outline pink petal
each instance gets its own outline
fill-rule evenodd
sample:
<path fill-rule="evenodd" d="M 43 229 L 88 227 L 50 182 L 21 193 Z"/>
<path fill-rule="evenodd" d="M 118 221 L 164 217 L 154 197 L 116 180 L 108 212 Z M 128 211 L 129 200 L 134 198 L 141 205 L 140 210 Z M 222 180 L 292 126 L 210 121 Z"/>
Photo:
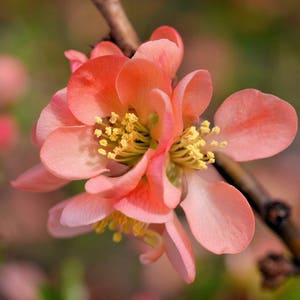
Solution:
<path fill-rule="evenodd" d="M 95 121 L 95 116 L 105 117 L 110 115 L 112 111 L 122 115 L 127 109 L 127 107 L 122 106 L 119 101 L 115 88 L 115 80 L 121 68 L 128 59 L 124 56 L 102 56 L 86 62 L 83 66 L 73 73 L 68 84 L 68 92 L 67 96 L 70 109 L 77 119 L 84 123 L 84 124 L 93 125 Z"/>
<path fill-rule="evenodd" d="M 70 62 L 71 67 L 71 71 L 74 72 L 84 63 L 88 60 L 88 59 L 85 54 L 82 53 L 78 51 L 74 50 L 69 50 L 64 52 L 65 56 Z"/>
<path fill-rule="evenodd" d="M 157 114 L 158 118 L 158 122 L 151 130 L 151 136 L 159 142 L 157 151 L 160 151 L 160 149 L 164 149 L 169 146 L 174 142 L 174 138 L 172 134 L 174 127 L 174 117 L 171 105 L 171 101 L 167 94 L 162 91 L 158 89 L 153 89 L 149 94 L 147 104 L 149 104 L 149 108 L 148 115 L 150 115 L 153 113 Z"/>
<path fill-rule="evenodd" d="M 61 215 L 64 208 L 68 203 L 69 201 L 67 200 L 65 201 L 60 203 L 52 208 L 49 212 L 48 225 L 47 223 L 48 230 L 53 237 L 62 238 L 71 237 L 82 234 L 87 233 L 93 230 L 93 227 L 90 225 L 86 226 L 72 227 L 68 227 L 61 224 L 60 221 Z"/>
<path fill-rule="evenodd" d="M 162 197 L 165 205 L 170 208 L 175 208 L 178 204 L 180 200 L 181 194 L 181 190 L 172 184 L 167 177 L 166 172 L 166 167 L 168 163 L 168 158 L 165 153 L 160 153 L 162 154 L 157 155 L 151 159 L 151 161 L 147 170 L 147 176 L 150 188 L 153 194 L 157 195 L 157 199 Z"/>
<path fill-rule="evenodd" d="M 138 184 L 142 176 L 144 175 L 150 158 L 153 156 L 154 150 L 150 149 L 149 148 L 140 161 L 130 170 L 125 174 L 118 177 L 108 177 L 104 175 L 101 175 L 90 179 L 86 182 L 85 187 L 86 191 L 93 194 L 100 193 L 104 197 L 114 199 L 119 199 L 134 189 Z"/>
<path fill-rule="evenodd" d="M 91 52 L 90 57 L 92 59 L 96 58 L 97 57 L 109 55 L 115 55 L 124 56 L 123 52 L 113 43 L 109 41 L 102 41 L 95 46 Z"/>
<path fill-rule="evenodd" d="M 137 50 L 132 59 L 138 58 L 145 59 L 151 61 L 161 68 L 168 76 L 171 80 L 174 76 L 181 62 L 182 56 L 179 47 L 173 42 L 169 40 L 165 39 L 160 40 L 150 41 L 142 44 Z"/>
<path fill-rule="evenodd" d="M 184 48 L 183 42 L 181 37 L 175 29 L 169 26 L 161 26 L 154 31 L 151 36 L 150 39 L 152 41 L 163 39 L 167 39 L 173 42 L 177 45 L 178 49 L 177 54 L 173 58 L 176 63 L 174 63 L 175 66 L 177 63 L 177 68 L 173 70 L 173 74 L 175 74 L 179 65 L 180 65 L 183 56 Z"/>
<path fill-rule="evenodd" d="M 84 179 L 92 177 L 106 171 L 105 167 L 107 160 L 106 158 L 102 156 L 97 152 L 98 144 L 94 139 L 93 127 L 84 126 L 75 126 L 73 127 L 69 127 L 59 128 L 50 134 L 42 146 L 40 156 L 43 163 L 48 170 L 57 177 L 61 177 L 69 180 Z"/>
<path fill-rule="evenodd" d="M 171 218 L 171 210 L 163 204 L 162 199 L 156 197 L 150 192 L 148 183 L 145 179 L 141 180 L 138 186 L 126 196 L 114 205 L 115 209 L 120 211 L 124 214 L 130 217 L 143 222 L 150 223 L 163 223 Z"/>
<path fill-rule="evenodd" d="M 175 117 L 175 123 L 178 127 L 177 129 L 180 134 L 183 128 L 182 126 L 187 127 L 193 123 L 198 122 L 200 116 L 205 110 L 209 104 L 212 96 L 212 83 L 210 75 L 208 71 L 204 70 L 197 70 L 185 76 L 177 85 L 174 91 L 172 101 Z M 181 123 L 183 118 L 183 124 Z"/>
<path fill-rule="evenodd" d="M 169 95 L 171 94 L 171 85 L 170 80 L 163 72 L 160 68 L 153 63 L 149 61 L 141 59 L 135 59 L 129 61 L 125 64 L 118 77 L 116 83 L 117 91 L 121 102 L 125 105 L 131 105 L 136 110 L 139 117 L 143 123 L 147 123 L 150 112 L 149 95 L 150 91 L 157 88 Z"/>
<path fill-rule="evenodd" d="M 42 164 L 38 164 L 25 172 L 19 176 L 16 180 L 12 181 L 11 184 L 14 188 L 25 191 L 36 192 L 47 192 L 55 190 L 67 184 L 70 181 L 63 179 L 59 178 L 48 172 Z"/>
<path fill-rule="evenodd" d="M 194 281 L 196 273 L 195 266 L 194 255 L 191 243 L 185 231 L 181 225 L 177 217 L 174 214 L 174 219 L 166 223 L 166 230 L 164 234 L 164 238 L 165 250 L 168 257 L 175 269 L 183 278 L 188 284 Z"/>
<path fill-rule="evenodd" d="M 228 145 L 223 151 L 239 161 L 245 161 L 268 157 L 274 155 L 288 147 L 294 139 L 297 129 L 297 115 L 294 108 L 290 104 L 271 94 L 266 94 L 254 89 L 246 89 L 235 93 L 228 97 L 219 108 L 214 116 L 215 124 L 221 128 L 221 133 L 220 138 L 224 139 L 228 141 Z"/>
<path fill-rule="evenodd" d="M 205 182 L 195 173 L 187 171 L 188 193 L 181 205 L 184 210 L 191 230 L 196 240 L 209 250 L 217 254 L 228 253 L 236 253 L 240 252 L 246 248 L 252 239 L 254 232 L 254 218 L 252 210 L 244 196 L 236 189 L 232 186 L 224 182 L 210 183 Z"/>
<path fill-rule="evenodd" d="M 65 207 L 62 212 L 60 221 L 63 225 L 71 227 L 75 227 L 85 225 L 93 224 L 109 215 L 114 210 L 112 206 L 114 202 L 109 199 L 103 198 L 99 195 L 83 193 L 75 196 L 69 199 L 69 201 Z"/>
<path fill-rule="evenodd" d="M 41 146 L 49 134 L 56 129 L 60 127 L 76 125 L 80 125 L 80 123 L 73 115 L 69 109 L 67 105 L 66 97 L 67 89 L 65 88 L 60 90 L 52 97 L 51 101 L 42 111 L 38 120 L 36 124 L 35 131 L 35 141 L 38 146 Z"/>
<path fill-rule="evenodd" d="M 108 162 L 106 166 L 109 172 L 109 175 L 107 176 L 115 177 L 120 176 L 124 174 L 129 171 L 130 167 L 130 166 L 122 164 L 123 163 L 118 163 L 117 161 L 113 160 L 108 160 Z"/>
<path fill-rule="evenodd" d="M 160 26 L 153 32 L 150 38 L 151 41 L 162 39 L 167 39 L 175 43 L 181 50 L 183 56 L 183 42 L 181 37 L 177 31 L 173 28 L 169 26 Z"/>
<path fill-rule="evenodd" d="M 164 244 L 165 243 L 160 243 L 157 247 L 153 248 L 151 248 L 146 252 L 142 253 L 139 258 L 141 263 L 143 264 L 147 264 L 155 262 L 158 258 L 159 259 L 164 252 L 165 251 Z"/>

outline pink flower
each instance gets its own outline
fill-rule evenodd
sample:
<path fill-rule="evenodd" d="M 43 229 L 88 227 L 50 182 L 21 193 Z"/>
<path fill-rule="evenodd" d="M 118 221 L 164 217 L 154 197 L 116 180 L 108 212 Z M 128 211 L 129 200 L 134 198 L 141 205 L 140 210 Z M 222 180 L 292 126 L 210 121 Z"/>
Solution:
<path fill-rule="evenodd" d="M 23 262 L 21 263 L 12 262 L 1 266 L 0 269 L 0 287 L 1 295 L 5 297 L 5 299 L 16 300 L 36 300 L 40 299 L 40 285 L 46 282 L 46 278 L 42 271 L 36 266 L 32 264 Z"/>
<path fill-rule="evenodd" d="M 21 61 L 14 57 L 9 55 L 5 55 L 1 54 L 0 57 L 0 105 L 1 107 L 9 103 L 14 102 L 23 94 L 27 86 L 27 73 L 25 68 Z"/>
<path fill-rule="evenodd" d="M 17 125 L 16 123 L 10 116 L 6 115 L 1 115 L 0 118 L 0 153 L 5 151 L 12 145 L 13 145 L 16 140 L 18 132 Z"/>
<path fill-rule="evenodd" d="M 86 179 L 93 179 L 87 182 L 88 190 L 96 191 L 96 181 L 115 184 L 115 178 L 109 177 L 125 172 L 123 182 L 119 182 L 123 189 L 122 194 L 133 189 L 137 185 L 147 166 L 149 159 L 157 152 L 161 152 L 170 138 L 169 134 L 173 127 L 173 114 L 169 97 L 172 91 L 170 75 L 175 73 L 181 59 L 182 47 L 167 39 L 156 39 L 156 35 L 167 33 L 175 40 L 179 38 L 174 30 L 161 28 L 152 35 L 153 42 L 143 44 L 133 59 L 127 59 L 116 46 L 109 42 L 101 42 L 93 50 L 89 61 L 83 54 L 72 50 L 66 52 L 66 56 L 70 59 L 73 72 L 67 88 L 56 93 L 49 104 L 42 112 L 34 130 L 34 142 L 41 147 L 41 164 L 28 171 L 15 181 L 14 185 L 22 190 L 43 191 L 54 190 L 71 180 Z M 176 57 L 168 64 L 169 50 Z M 135 165 L 128 173 L 128 167 Z M 104 173 L 109 176 L 100 175 Z"/>
<path fill-rule="evenodd" d="M 115 45 L 109 42 L 102 42 L 93 49 L 90 59 L 76 51 L 65 52 L 71 61 L 72 75 L 67 87 L 55 94 L 50 103 L 42 112 L 34 131 L 34 140 L 40 148 L 41 164 L 24 173 L 12 184 L 20 189 L 36 191 L 47 191 L 55 189 L 73 180 L 87 179 L 85 186 L 86 192 L 60 203 L 50 211 L 48 226 L 51 233 L 59 237 L 71 236 L 95 230 L 100 233 L 107 228 L 114 231 L 113 238 L 116 242 L 120 241 L 123 233 L 134 236 L 146 242 L 152 249 L 141 255 L 141 262 L 146 263 L 154 261 L 165 251 L 175 268 L 187 282 L 193 282 L 195 275 L 195 264 L 191 244 L 174 211 L 179 205 L 183 208 L 192 233 L 198 242 L 214 253 L 236 253 L 242 251 L 252 239 L 254 228 L 254 218 L 249 204 L 240 192 L 214 175 L 208 179 L 213 170 L 210 165 L 215 162 L 214 151 L 224 151 L 240 162 L 271 156 L 286 148 L 294 138 L 297 127 L 297 117 L 293 108 L 281 99 L 252 89 L 240 91 L 227 98 L 215 114 L 215 127 L 210 128 L 210 122 L 198 120 L 211 101 L 212 87 L 210 75 L 206 70 L 197 70 L 184 77 L 173 89 L 171 82 L 182 59 L 183 49 L 181 38 L 174 29 L 166 26 L 157 29 L 148 41 L 139 47 L 132 59 L 126 58 Z"/>

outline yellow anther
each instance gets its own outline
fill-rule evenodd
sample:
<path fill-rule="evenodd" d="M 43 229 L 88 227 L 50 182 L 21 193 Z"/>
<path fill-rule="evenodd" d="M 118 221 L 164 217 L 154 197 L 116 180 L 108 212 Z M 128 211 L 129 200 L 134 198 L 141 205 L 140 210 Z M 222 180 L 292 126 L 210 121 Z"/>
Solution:
<path fill-rule="evenodd" d="M 95 123 L 100 124 L 102 124 L 103 123 L 103 119 L 98 116 L 97 115 L 94 119 Z"/>
<path fill-rule="evenodd" d="M 210 129 L 210 128 L 205 126 L 201 126 L 200 129 L 200 133 L 203 134 L 209 134 L 211 130 Z"/>
<path fill-rule="evenodd" d="M 187 137 L 189 140 L 193 140 L 199 137 L 199 132 L 197 131 L 195 126 L 191 126 L 189 131 L 187 133 Z"/>
<path fill-rule="evenodd" d="M 109 230 L 114 231 L 117 229 L 117 223 L 114 219 L 111 221 L 110 222 L 108 226 Z M 113 216 L 111 217 L 113 218 Z"/>
<path fill-rule="evenodd" d="M 94 134 L 98 139 L 102 134 L 102 130 L 100 129 L 96 129 L 94 130 Z"/>
<path fill-rule="evenodd" d="M 113 135 L 112 134 L 112 127 L 108 126 L 105 128 L 105 133 L 109 136 Z"/>
<path fill-rule="evenodd" d="M 207 120 L 206 120 L 201 123 L 201 127 L 210 127 L 210 122 Z"/>
<path fill-rule="evenodd" d="M 199 161 L 198 165 L 199 169 L 204 170 L 208 169 L 208 168 L 205 162 L 201 160 L 202 161 Z"/>
<path fill-rule="evenodd" d="M 214 158 L 215 156 L 213 152 L 209 151 L 206 153 L 206 155 L 210 160 L 210 158 Z"/>
<path fill-rule="evenodd" d="M 108 158 L 111 159 L 115 159 L 116 158 L 116 154 L 111 152 L 108 152 L 107 155 Z"/>
<path fill-rule="evenodd" d="M 94 225 L 94 228 L 97 234 L 98 232 L 99 234 L 104 232 L 108 224 L 108 220 L 106 218 L 104 219 L 103 220 L 99 222 Z"/>
<path fill-rule="evenodd" d="M 113 135 L 120 135 L 124 133 L 124 131 L 120 128 L 113 128 L 113 132 L 112 130 Z"/>
<path fill-rule="evenodd" d="M 215 147 L 217 147 L 219 144 L 219 142 L 215 140 L 213 140 L 210 144 L 210 146 Z"/>
<path fill-rule="evenodd" d="M 96 151 L 98 151 L 98 153 L 105 156 L 107 154 L 106 150 L 105 150 L 101 148 L 100 148 Z"/>
<path fill-rule="evenodd" d="M 133 235 L 136 236 L 138 236 L 140 233 L 144 225 L 145 224 L 141 222 L 137 222 L 133 225 L 132 232 L 133 230 Z"/>
<path fill-rule="evenodd" d="M 211 164 L 215 163 L 215 159 L 214 158 L 210 158 L 207 163 Z"/>
<path fill-rule="evenodd" d="M 128 142 L 124 139 L 123 138 L 120 142 L 120 145 L 124 148 L 128 146 Z"/>
<path fill-rule="evenodd" d="M 138 119 L 136 115 L 132 113 L 127 113 L 125 117 L 126 117 L 126 118 L 129 122 L 134 123 L 138 121 Z"/>
<path fill-rule="evenodd" d="M 219 146 L 220 148 L 224 148 L 227 147 L 228 143 L 227 141 L 222 141 Z"/>
<path fill-rule="evenodd" d="M 212 128 L 211 133 L 214 134 L 219 134 L 220 132 L 220 127 L 216 126 Z"/>
<path fill-rule="evenodd" d="M 122 234 L 119 232 L 115 232 L 113 235 L 113 242 L 118 243 L 122 240 Z"/>
<path fill-rule="evenodd" d="M 99 142 L 100 145 L 103 146 L 107 146 L 108 144 L 107 140 L 105 139 L 101 139 Z"/>
<path fill-rule="evenodd" d="M 118 120 L 119 119 L 119 115 L 114 112 L 112 112 L 111 115 L 110 120 L 109 118 L 109 122 L 112 124 L 115 124 Z"/>
<path fill-rule="evenodd" d="M 133 123 L 130 123 L 126 124 L 125 128 L 127 132 L 130 132 L 134 130 L 134 124 Z"/>
<path fill-rule="evenodd" d="M 206 141 L 203 139 L 199 139 L 196 143 L 197 145 L 195 146 L 200 147 L 204 147 L 206 145 Z"/>

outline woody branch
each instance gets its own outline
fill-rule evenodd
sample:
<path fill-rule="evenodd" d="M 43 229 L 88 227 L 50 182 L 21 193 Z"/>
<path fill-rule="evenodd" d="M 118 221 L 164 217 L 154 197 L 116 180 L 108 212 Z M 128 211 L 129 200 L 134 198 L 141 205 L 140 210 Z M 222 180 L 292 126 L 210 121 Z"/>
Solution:
<path fill-rule="evenodd" d="M 238 163 L 223 153 L 216 153 L 216 160 L 215 167 L 227 182 L 231 184 L 241 191 L 247 199 L 251 206 L 268 227 L 272 229 L 274 233 L 278 235 L 288 248 L 292 256 L 286 259 L 282 254 L 270 253 L 266 255 L 266 257 L 259 261 L 259 267 L 264 277 L 263 285 L 270 288 L 275 287 L 284 281 L 287 276 L 294 275 L 300 275 L 300 230 L 293 222 L 290 217 L 291 208 L 282 201 L 276 199 L 272 199 L 255 178 Z M 137 35 L 134 29 L 126 15 L 122 6 L 119 0 L 92 0 L 106 21 L 110 28 L 111 32 L 111 38 L 123 51 L 126 56 L 132 56 L 140 43 Z"/>

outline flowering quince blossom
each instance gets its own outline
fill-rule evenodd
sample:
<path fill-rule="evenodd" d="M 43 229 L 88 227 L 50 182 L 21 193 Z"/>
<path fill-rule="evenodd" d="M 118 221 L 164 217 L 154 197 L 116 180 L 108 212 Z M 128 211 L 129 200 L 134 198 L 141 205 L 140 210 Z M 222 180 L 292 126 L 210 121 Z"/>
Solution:
<path fill-rule="evenodd" d="M 173 88 L 172 81 L 183 57 L 183 43 L 178 33 L 172 27 L 164 26 L 155 30 L 149 41 L 142 44 L 131 59 L 124 56 L 117 46 L 108 41 L 99 43 L 88 58 L 82 53 L 72 50 L 65 53 L 71 64 L 72 74 L 67 87 L 57 92 L 41 114 L 33 133 L 35 144 L 40 147 L 41 163 L 21 175 L 13 184 L 17 188 L 29 191 L 48 191 L 56 189 L 73 180 L 87 179 L 85 186 L 86 192 L 59 203 L 49 213 L 48 228 L 53 235 L 59 237 L 72 236 L 94 230 L 100 234 L 108 228 L 114 232 L 112 240 L 119 242 L 125 233 L 140 239 L 152 247 L 139 257 L 143 263 L 153 262 L 165 252 L 175 268 L 187 282 L 193 282 L 195 275 L 195 266 L 193 252 L 189 239 L 173 210 L 179 206 L 183 208 L 191 231 L 198 242 L 214 253 L 236 253 L 242 251 L 252 239 L 254 228 L 254 218 L 250 206 L 239 191 L 216 176 L 208 181 L 205 174 L 212 173 L 212 165 L 215 161 L 215 151 L 223 151 L 239 161 L 246 161 L 271 156 L 286 148 L 293 141 L 297 128 L 297 117 L 295 111 L 289 104 L 274 96 L 252 89 L 242 90 L 228 97 L 217 111 L 214 120 L 215 126 L 211 127 L 209 121 L 199 119 L 211 100 L 212 86 L 210 75 L 206 70 L 197 70 L 187 75 Z"/>
<path fill-rule="evenodd" d="M 18 130 L 17 125 L 14 119 L 9 115 L 4 114 L 6 115 L 0 115 L 0 154 L 3 153 L 8 150 L 10 146 L 11 146 L 15 143 L 17 135 L 18 135 Z"/>

